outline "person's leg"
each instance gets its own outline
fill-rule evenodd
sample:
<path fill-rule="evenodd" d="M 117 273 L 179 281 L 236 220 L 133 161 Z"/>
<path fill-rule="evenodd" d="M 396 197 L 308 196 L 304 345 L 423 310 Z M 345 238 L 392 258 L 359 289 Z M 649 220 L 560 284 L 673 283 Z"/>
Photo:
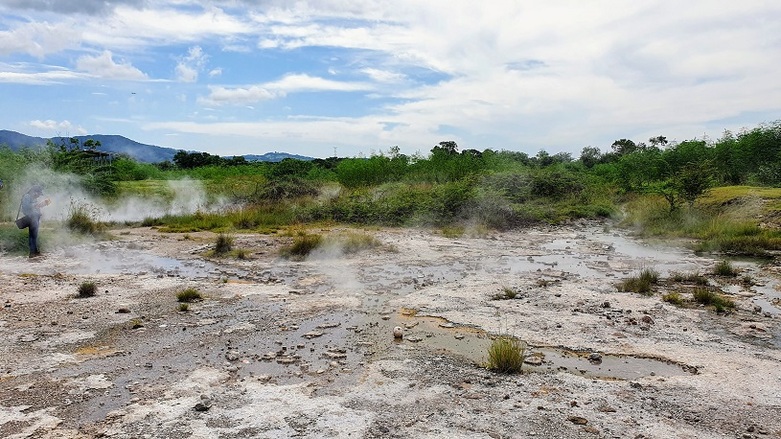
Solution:
<path fill-rule="evenodd" d="M 30 256 L 35 256 L 39 254 L 38 243 L 38 235 L 39 223 L 33 218 L 29 227 L 29 242 Z"/>

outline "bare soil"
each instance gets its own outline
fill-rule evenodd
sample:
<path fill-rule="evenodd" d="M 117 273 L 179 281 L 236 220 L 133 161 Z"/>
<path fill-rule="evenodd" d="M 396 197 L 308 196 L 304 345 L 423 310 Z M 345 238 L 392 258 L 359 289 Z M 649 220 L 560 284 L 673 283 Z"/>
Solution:
<path fill-rule="evenodd" d="M 781 438 L 781 335 L 778 304 L 779 266 L 773 261 L 734 261 L 741 273 L 733 279 L 709 275 L 718 259 L 694 254 L 683 247 L 645 244 L 601 223 L 578 223 L 456 239 L 420 229 L 374 229 L 359 232 L 374 236 L 382 245 L 350 255 L 331 247 L 300 261 L 282 259 L 278 250 L 292 238 L 257 234 L 236 234 L 234 247 L 244 250 L 244 258 L 211 256 L 214 233 L 165 234 L 149 228 L 113 230 L 116 239 L 49 250 L 40 260 L 0 254 L 0 437 L 7 438 L 446 438 Z M 673 273 L 700 273 L 738 305 L 733 312 L 721 313 L 700 305 L 676 306 L 661 300 L 664 293 L 677 290 L 686 298 L 695 286 L 669 280 Z M 501 375 L 483 367 L 492 337 L 502 333 L 517 336 L 528 344 L 523 374 Z M 654 268 L 662 277 L 653 295 L 620 292 L 616 285 L 645 268 Z M 186 288 L 196 288 L 205 298 L 181 309 L 175 295 Z M 76 294 L 82 282 L 95 282 L 98 294 L 83 299 Z M 393 327 L 403 328 L 403 340 L 393 339 Z M 343 229 L 321 230 L 324 235 L 343 233 Z"/>

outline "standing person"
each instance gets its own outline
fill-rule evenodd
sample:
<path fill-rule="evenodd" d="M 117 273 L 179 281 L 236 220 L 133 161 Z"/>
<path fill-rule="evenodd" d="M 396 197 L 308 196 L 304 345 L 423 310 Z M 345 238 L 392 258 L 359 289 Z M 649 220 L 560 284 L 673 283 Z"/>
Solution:
<path fill-rule="evenodd" d="M 43 187 L 36 184 L 29 189 L 27 193 L 22 197 L 21 206 L 22 213 L 30 218 L 29 227 L 29 258 L 40 256 L 41 255 L 38 245 L 38 234 L 41 215 L 41 208 L 50 204 L 50 200 L 46 199 L 40 202 L 37 201 L 43 193 Z"/>

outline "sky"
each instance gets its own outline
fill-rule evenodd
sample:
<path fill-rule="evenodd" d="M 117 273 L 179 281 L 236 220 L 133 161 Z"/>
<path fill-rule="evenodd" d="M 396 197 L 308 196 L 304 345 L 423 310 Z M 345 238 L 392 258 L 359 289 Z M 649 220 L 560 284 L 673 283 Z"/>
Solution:
<path fill-rule="evenodd" d="M 781 2 L 774 0 L 586 0 L 393 0 L 226 0 L 222 1 L 154 0 L 0 0 L 0 128 L 40 137 L 118 134 L 142 143 L 227 156 L 279 151 L 316 157 L 358 157 L 384 153 L 396 145 L 403 154 L 426 154 L 441 141 L 455 141 L 461 149 L 485 149 L 578 154 L 588 145 L 608 152 L 614 140 L 625 138 L 639 142 L 661 135 L 672 141 L 720 138 L 726 129 L 735 132 L 781 119 Z"/>

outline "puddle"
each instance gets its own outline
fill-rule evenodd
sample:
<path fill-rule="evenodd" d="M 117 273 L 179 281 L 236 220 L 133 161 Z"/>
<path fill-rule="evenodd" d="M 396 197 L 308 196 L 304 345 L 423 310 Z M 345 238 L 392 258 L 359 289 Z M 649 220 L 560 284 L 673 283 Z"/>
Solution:
<path fill-rule="evenodd" d="M 539 372 L 566 372 L 590 378 L 631 380 L 649 376 L 658 376 L 665 377 L 696 374 L 696 370 L 687 366 L 657 359 L 628 356 L 600 354 L 598 362 L 590 360 L 590 352 L 580 352 L 563 348 L 528 346 L 526 352 L 526 357 L 537 357 L 543 359 L 540 365 L 524 364 L 524 370 Z M 405 335 L 402 341 L 391 341 L 385 343 L 392 347 L 410 349 L 421 347 L 463 357 L 475 364 L 481 365 L 486 363 L 488 349 L 492 342 L 490 336 L 481 329 L 452 323 L 438 317 L 405 315 L 403 311 L 380 324 L 376 336 L 388 340 L 392 340 L 392 332 L 395 325 L 404 328 Z"/>

